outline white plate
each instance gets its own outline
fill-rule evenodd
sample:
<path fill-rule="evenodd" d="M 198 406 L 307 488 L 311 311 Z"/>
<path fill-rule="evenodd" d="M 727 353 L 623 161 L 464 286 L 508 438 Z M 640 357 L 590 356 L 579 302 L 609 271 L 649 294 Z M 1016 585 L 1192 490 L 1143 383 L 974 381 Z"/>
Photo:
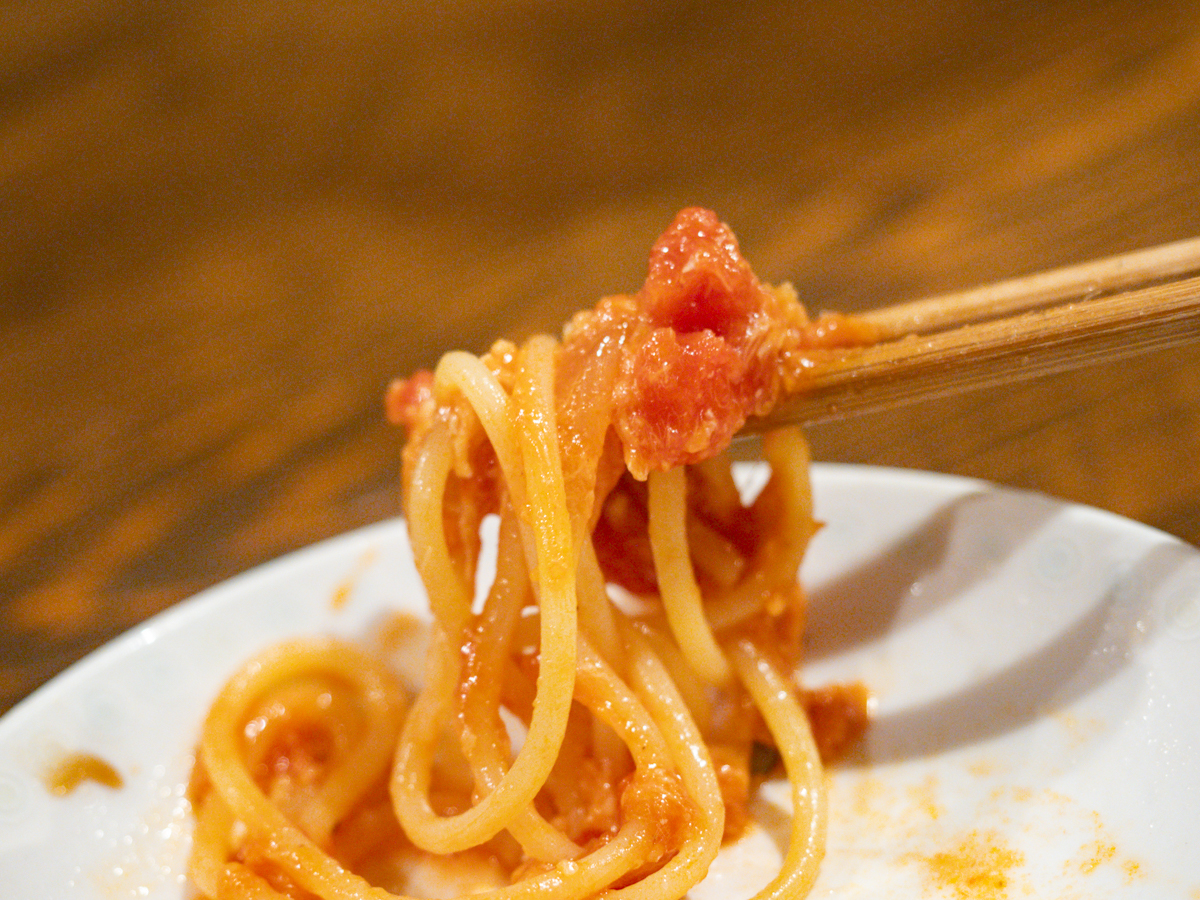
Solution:
<path fill-rule="evenodd" d="M 827 523 L 812 545 L 802 575 L 811 595 L 807 682 L 861 678 L 879 698 L 875 720 L 861 757 L 832 770 L 828 853 L 814 896 L 843 898 L 1200 897 L 1200 554 L 1169 536 L 1105 513 L 975 482 L 919 473 L 845 466 L 816 466 L 817 513 Z M 216 690 L 245 658 L 273 641 L 305 633 L 365 634 L 390 611 L 423 607 L 401 523 L 393 520 L 302 551 L 209 590 L 122 637 L 61 675 L 0 719 L 0 894 L 21 898 L 189 897 L 183 874 L 191 818 L 183 790 L 200 721 Z M 770 785 L 759 810 L 764 826 L 724 852 L 695 898 L 743 897 L 776 867 L 785 813 L 774 802 L 783 792 Z M 111 761 L 125 779 L 121 790 L 86 783 L 66 798 L 50 797 L 41 780 L 49 764 L 75 750 Z"/>

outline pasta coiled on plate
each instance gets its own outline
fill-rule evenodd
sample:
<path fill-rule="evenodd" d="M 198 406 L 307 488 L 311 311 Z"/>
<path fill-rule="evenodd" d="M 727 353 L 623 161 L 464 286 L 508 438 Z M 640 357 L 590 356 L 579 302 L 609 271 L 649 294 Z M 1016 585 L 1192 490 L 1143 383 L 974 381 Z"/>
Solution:
<path fill-rule="evenodd" d="M 706 210 L 685 210 L 654 247 L 648 280 L 638 295 L 607 298 L 569 323 L 561 340 L 537 335 L 519 346 L 502 340 L 481 357 L 450 352 L 437 368 L 392 385 L 388 414 L 409 429 L 403 468 L 404 513 L 433 619 L 423 685 L 410 701 L 381 657 L 329 641 L 299 642 L 272 649 L 249 663 L 218 698 L 204 726 L 193 792 L 199 819 L 190 877 L 211 897 L 383 897 L 445 889 L 499 898 L 679 898 L 703 878 L 721 845 L 745 827 L 759 759 L 781 763 L 791 784 L 795 818 L 782 870 L 758 895 L 763 898 L 804 896 L 813 883 L 823 851 L 825 816 L 820 753 L 797 681 L 804 608 L 795 574 L 816 526 L 812 518 L 807 447 L 799 430 L 774 431 L 762 440 L 772 477 L 755 499 L 742 499 L 723 448 L 748 416 L 762 413 L 803 380 L 803 353 L 870 337 L 845 318 L 810 321 L 789 289 L 763 286 L 742 260 L 731 232 Z M 498 519 L 495 574 L 483 597 L 474 597 L 482 524 Z M 839 693 L 837 740 L 849 739 L 866 718 L 861 691 Z"/>

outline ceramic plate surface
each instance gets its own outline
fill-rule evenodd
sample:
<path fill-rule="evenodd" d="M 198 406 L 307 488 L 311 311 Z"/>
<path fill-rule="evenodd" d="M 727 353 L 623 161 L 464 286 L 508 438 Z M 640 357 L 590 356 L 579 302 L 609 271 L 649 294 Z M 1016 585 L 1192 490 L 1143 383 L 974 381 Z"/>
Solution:
<path fill-rule="evenodd" d="M 806 684 L 859 679 L 871 688 L 877 704 L 869 738 L 856 757 L 831 770 L 828 852 L 814 896 L 844 898 L 1200 898 L 1200 553 L 1168 536 L 1106 513 L 966 480 L 896 470 L 814 466 L 818 516 L 825 524 L 811 546 L 802 574 L 810 595 Z M 0 880 L 5 898 L 182 898 L 190 896 L 183 870 L 192 824 L 184 790 L 201 719 L 217 690 L 246 658 L 274 641 L 301 634 L 368 635 L 396 610 L 424 610 L 402 522 L 392 520 L 304 550 L 224 583 L 144 624 L 71 668 L 0 719 Z M 723 853 L 693 897 L 708 900 L 748 896 L 776 871 L 787 830 L 786 787 L 768 784 L 757 810 L 760 825 Z M 112 763 L 125 783 L 118 790 L 87 782 L 62 799 L 47 792 L 44 775 L 58 760 L 81 751 Z"/>

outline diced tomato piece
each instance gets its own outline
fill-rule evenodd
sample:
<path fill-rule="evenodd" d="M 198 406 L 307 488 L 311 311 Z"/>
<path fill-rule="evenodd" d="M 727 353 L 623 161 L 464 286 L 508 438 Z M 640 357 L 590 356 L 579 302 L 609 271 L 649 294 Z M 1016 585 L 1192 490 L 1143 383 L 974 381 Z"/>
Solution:
<path fill-rule="evenodd" d="M 740 336 L 753 313 L 762 307 L 764 290 L 748 264 L 742 258 L 735 235 L 712 211 L 696 208 L 682 210 L 653 247 L 649 259 L 648 275 L 639 297 L 652 324 L 671 328 L 680 333 L 698 332 L 706 329 L 726 339 Z"/>

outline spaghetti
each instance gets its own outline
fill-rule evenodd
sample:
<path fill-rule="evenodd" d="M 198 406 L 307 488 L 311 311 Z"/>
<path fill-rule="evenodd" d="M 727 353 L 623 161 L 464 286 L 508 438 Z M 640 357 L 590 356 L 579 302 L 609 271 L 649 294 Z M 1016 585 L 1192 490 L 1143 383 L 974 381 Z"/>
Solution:
<path fill-rule="evenodd" d="M 806 357 L 871 336 L 853 320 L 829 316 L 810 321 L 789 287 L 764 287 L 741 257 L 732 233 L 709 211 L 685 209 L 653 248 L 647 282 L 638 295 L 607 298 L 569 323 L 561 341 L 538 335 L 521 346 L 501 341 L 482 357 L 450 352 L 435 370 L 392 385 L 387 400 L 389 416 L 409 429 L 403 468 L 404 512 L 433 619 L 423 685 L 410 704 L 383 656 L 334 641 L 299 641 L 272 648 L 246 665 L 217 698 L 205 723 L 191 792 L 198 820 L 189 874 L 198 891 L 211 898 L 381 898 L 446 889 L 496 898 L 651 900 L 681 897 L 703 878 L 722 844 L 744 828 L 754 787 L 765 771 L 781 763 L 791 784 L 794 812 L 791 841 L 780 872 L 757 897 L 800 897 L 812 886 L 823 851 L 825 820 L 821 754 L 835 754 L 866 723 L 862 692 L 852 688 L 806 693 L 795 684 L 804 609 L 795 575 L 814 526 L 805 441 L 795 429 L 767 434 L 762 445 L 773 476 L 754 500 L 742 501 L 724 448 L 748 416 L 766 413 L 781 393 L 802 387 Z M 483 598 L 474 599 L 481 526 L 489 515 L 498 520 L 496 573 Z"/>

